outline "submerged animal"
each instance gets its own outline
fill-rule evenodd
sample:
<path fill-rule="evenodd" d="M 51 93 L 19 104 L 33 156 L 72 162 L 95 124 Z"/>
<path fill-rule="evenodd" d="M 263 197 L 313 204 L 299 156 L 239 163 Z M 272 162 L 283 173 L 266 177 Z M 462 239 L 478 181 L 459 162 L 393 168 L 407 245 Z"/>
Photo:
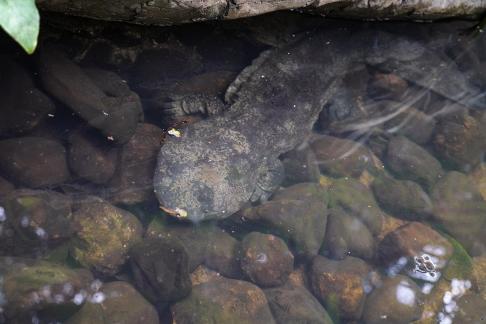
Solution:
<path fill-rule="evenodd" d="M 278 185 L 282 175 L 282 167 L 278 159 L 280 155 L 299 145 L 309 134 L 321 110 L 340 89 L 343 76 L 356 68 L 362 68 L 363 64 L 379 65 L 394 69 L 398 75 L 413 76 L 415 83 L 426 86 L 447 97 L 463 98 L 464 87 L 455 90 L 430 82 L 430 75 L 415 74 L 424 64 L 432 74 L 430 65 L 440 64 L 442 60 L 417 42 L 382 32 L 356 32 L 352 30 L 327 30 L 312 34 L 294 44 L 276 50 L 263 52 L 248 68 L 244 69 L 228 89 L 225 97 L 226 107 L 200 96 L 189 96 L 173 103 L 171 109 L 177 112 L 216 111 L 221 112 L 185 128 L 180 137 L 169 137 L 160 150 L 154 178 L 154 190 L 163 210 L 171 214 L 197 222 L 204 220 L 226 218 L 240 209 L 249 201 L 254 202 L 267 199 Z M 476 95 L 477 89 L 465 88 L 472 95 Z"/>

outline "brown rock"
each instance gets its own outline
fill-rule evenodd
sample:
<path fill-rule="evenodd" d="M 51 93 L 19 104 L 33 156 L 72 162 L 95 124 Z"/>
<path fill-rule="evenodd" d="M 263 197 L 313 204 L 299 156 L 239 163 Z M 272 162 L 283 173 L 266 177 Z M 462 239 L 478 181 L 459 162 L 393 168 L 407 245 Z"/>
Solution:
<path fill-rule="evenodd" d="M 241 267 L 244 273 L 255 283 L 260 286 L 270 287 L 280 285 L 284 283 L 293 269 L 294 257 L 283 240 L 271 234 L 264 234 L 256 232 L 252 232 L 244 237 L 242 241 L 242 250 Z"/>
<path fill-rule="evenodd" d="M 113 275 L 117 273 L 128 258 L 128 253 L 131 247 L 141 239 L 142 235 L 142 226 L 136 217 L 127 211 L 116 207 L 105 202 L 94 202 L 82 205 L 73 215 L 76 231 L 76 236 L 74 242 L 71 247 L 70 251 L 75 260 L 84 266 L 103 275 Z"/>
<path fill-rule="evenodd" d="M 0 150 L 2 153 L 0 157 L 0 170 L 14 182 L 20 184 L 33 188 L 58 185 L 68 180 L 70 176 L 66 160 L 66 150 L 59 142 L 38 137 L 21 137 L 19 138 L 9 139 L 0 141 Z"/>
<path fill-rule="evenodd" d="M 193 289 L 189 297 L 171 306 L 172 315 L 174 323 L 186 323 L 190 324 L 201 323 L 216 323 L 271 324 L 275 323 L 264 292 L 254 285 L 244 281 L 229 279 L 222 277 L 221 278 L 197 285 Z"/>
<path fill-rule="evenodd" d="M 359 143 L 350 140 L 329 136 L 321 135 L 311 142 L 310 146 L 313 150 L 320 168 L 322 172 L 330 174 L 331 176 L 342 177 L 348 176 L 353 177 L 359 177 L 364 170 L 372 166 L 373 164 L 370 151 Z"/>
<path fill-rule="evenodd" d="M 399 275 L 397 276 L 385 279 L 381 286 L 377 288 L 371 293 L 367 299 L 363 316 L 364 323 L 369 324 L 381 323 L 400 324 L 405 324 L 415 320 L 419 319 L 422 311 L 422 294 L 418 286 L 408 278 L 404 276 Z"/>
<path fill-rule="evenodd" d="M 11 183 L 2 177 L 0 175 L 0 197 L 5 195 L 13 191 L 16 188 Z"/>
<path fill-rule="evenodd" d="M 163 131 L 159 128 L 151 124 L 142 123 L 137 126 L 134 136 L 121 148 L 119 163 L 114 175 L 109 184 L 107 191 L 107 198 L 113 203 L 133 204 L 155 199 L 153 192 L 153 178 L 158 151 L 160 150 Z"/>
<path fill-rule="evenodd" d="M 418 222 L 411 222 L 395 230 L 387 235 L 380 243 L 378 249 L 378 255 L 381 261 L 386 265 L 391 265 L 399 259 L 405 257 L 410 264 L 409 273 L 412 277 L 425 278 L 436 279 L 441 270 L 445 267 L 453 252 L 453 248 L 449 241 L 428 226 Z M 427 254 L 434 264 L 435 272 L 428 273 L 424 273 L 414 270 L 415 264 L 415 258 L 419 258 Z"/>
<path fill-rule="evenodd" d="M 143 298 L 129 283 L 120 281 L 115 281 L 103 285 L 100 290 L 95 295 L 91 296 L 90 301 L 86 302 L 79 312 L 66 321 L 67 324 L 82 324 L 86 323 L 99 324 L 110 323 L 129 324 L 134 323 L 159 324 L 159 318 L 157 312 L 154 307 Z"/>
<path fill-rule="evenodd" d="M 316 256 L 312 262 L 309 274 L 313 293 L 325 307 L 330 307 L 338 311 L 339 318 L 350 320 L 356 320 L 360 318 L 362 313 L 366 295 L 364 288 L 364 282 L 370 271 L 370 267 L 363 261 L 357 258 L 352 257 L 348 257 L 341 261 L 334 261 L 321 256 Z"/>
<path fill-rule="evenodd" d="M 118 157 L 118 150 L 110 145 L 97 134 L 85 130 L 73 132 L 69 138 L 70 146 L 68 150 L 68 160 L 71 170 L 77 175 L 82 178 L 97 184 L 105 184 L 113 175 L 116 168 Z"/>

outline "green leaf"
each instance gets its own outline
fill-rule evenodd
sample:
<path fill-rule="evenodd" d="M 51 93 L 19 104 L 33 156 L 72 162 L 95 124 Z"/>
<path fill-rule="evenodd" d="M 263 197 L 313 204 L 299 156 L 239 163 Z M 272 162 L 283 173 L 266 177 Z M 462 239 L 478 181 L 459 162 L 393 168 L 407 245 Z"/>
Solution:
<path fill-rule="evenodd" d="M 13 38 L 22 46 L 27 53 L 32 54 L 36 48 L 39 31 L 39 14 L 35 4 L 35 0 L 0 0 L 0 26 Z"/>

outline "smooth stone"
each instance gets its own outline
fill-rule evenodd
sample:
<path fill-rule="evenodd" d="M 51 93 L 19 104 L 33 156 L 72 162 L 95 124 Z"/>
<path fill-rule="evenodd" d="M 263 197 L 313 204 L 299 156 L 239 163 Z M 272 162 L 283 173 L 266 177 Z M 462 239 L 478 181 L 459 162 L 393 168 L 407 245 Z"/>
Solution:
<path fill-rule="evenodd" d="M 173 321 L 177 323 L 196 323 L 200 324 L 221 323 L 256 324 L 271 324 L 275 323 L 264 292 L 256 286 L 248 282 L 221 277 L 221 278 L 197 285 L 192 290 L 191 294 L 185 299 L 172 305 L 171 309 Z"/>
<path fill-rule="evenodd" d="M 404 324 L 409 323 L 420 318 L 422 311 L 422 294 L 418 286 L 411 280 L 407 277 L 400 275 L 394 277 L 386 278 L 380 287 L 375 288 L 367 298 L 363 315 L 363 320 L 365 324 L 389 323 L 392 324 Z"/>
<path fill-rule="evenodd" d="M 73 258 L 83 266 L 91 270 L 100 275 L 109 276 L 115 275 L 121 268 L 127 260 L 130 248 L 138 241 L 142 239 L 142 225 L 134 215 L 127 211 L 112 205 L 106 202 L 93 202 L 82 206 L 74 212 L 72 217 L 76 231 L 74 239 L 70 251 Z"/>
<path fill-rule="evenodd" d="M 106 140 L 104 140 L 96 134 L 85 130 L 80 130 L 72 133 L 69 137 L 68 161 L 70 169 L 79 177 L 97 184 L 103 184 L 109 181 L 115 171 L 118 160 L 118 149 L 109 145 Z"/>
<path fill-rule="evenodd" d="M 108 184 L 105 193 L 106 199 L 115 204 L 128 204 L 128 205 L 145 202 L 156 199 L 153 192 L 153 180 L 158 152 L 162 144 L 162 139 L 163 131 L 158 127 L 154 125 L 146 123 L 139 123 L 134 134 L 127 143 L 120 148 L 119 158 L 117 168 L 114 175 Z"/>
<path fill-rule="evenodd" d="M 464 174 L 456 171 L 450 171 L 434 186 L 431 196 L 434 204 L 433 220 L 443 226 L 455 239 L 461 243 L 468 252 L 474 256 L 484 254 L 486 250 L 486 245 L 481 238 L 486 232 L 486 203 L 481 194 L 470 178 Z"/>
<path fill-rule="evenodd" d="M 4 308 L 7 318 L 30 313 L 36 311 L 49 310 L 53 311 L 57 310 L 59 315 L 62 313 L 72 313 L 76 311 L 77 306 L 71 302 L 74 296 L 82 291 L 88 291 L 93 278 L 89 271 L 82 269 L 72 269 L 59 264 L 31 259 L 4 257 L 0 259 L 0 272 L 2 276 L 2 295 L 8 303 L 2 306 Z"/>
<path fill-rule="evenodd" d="M 419 184 L 409 180 L 397 180 L 391 177 L 384 176 L 375 179 L 372 184 L 374 195 L 380 206 L 386 211 L 395 216 L 410 220 L 425 220 L 431 216 L 433 209 L 432 201 L 428 195 Z"/>
<path fill-rule="evenodd" d="M 460 111 L 443 117 L 439 121 L 436 133 L 435 133 L 433 142 L 435 151 L 438 156 L 448 164 L 462 172 L 469 172 L 483 160 L 483 155 L 486 150 L 486 132 L 484 126 L 486 122 L 486 115 L 482 113 L 470 111 L 466 109 L 461 109 Z"/>
<path fill-rule="evenodd" d="M 374 256 L 375 240 L 366 225 L 357 217 L 351 216 L 341 208 L 337 207 L 329 210 L 325 239 L 321 250 L 321 254 L 332 258 L 342 260 L 348 255 L 361 258 L 368 260 Z"/>
<path fill-rule="evenodd" d="M 239 279 L 243 276 L 240 265 L 240 257 L 241 249 L 240 242 L 223 230 L 210 224 L 199 225 L 195 226 L 190 224 L 166 223 L 159 219 L 155 219 L 148 225 L 146 236 L 148 238 L 164 239 L 182 245 L 188 255 L 189 271 L 194 271 L 199 265 L 203 264 L 213 270 L 217 271 L 226 277 Z"/>
<path fill-rule="evenodd" d="M 386 157 L 386 165 L 395 173 L 398 178 L 405 180 L 411 180 L 416 182 L 423 186 L 426 190 L 430 190 L 435 183 L 439 180 L 443 173 L 443 172 L 440 162 L 424 149 L 418 145 L 402 136 L 392 138 L 389 142 Z"/>
<path fill-rule="evenodd" d="M 277 323 L 286 324 L 333 324 L 333 322 L 324 308 L 318 301 L 309 291 L 302 287 L 289 285 L 286 285 L 281 287 L 266 289 L 264 291 L 269 303 L 271 309 Z"/>
<path fill-rule="evenodd" d="M 351 140 L 336 137 L 321 135 L 312 140 L 310 146 L 314 153 L 321 171 L 332 176 L 339 177 L 359 177 L 364 170 L 373 167 L 373 162 L 370 151 L 366 147 L 359 143 Z"/>
<path fill-rule="evenodd" d="M 0 198 L 0 220 L 2 229 L 0 233 L 1 250 L 8 255 L 23 255 L 25 254 L 34 256 L 37 253 L 44 253 L 47 248 L 51 248 L 70 238 L 74 234 L 74 229 L 71 221 L 72 211 L 72 199 L 68 196 L 54 191 L 44 190 L 17 189 Z"/>
<path fill-rule="evenodd" d="M 155 308 L 140 295 L 129 283 L 120 281 L 114 281 L 102 285 L 99 291 L 91 296 L 90 298 L 77 313 L 65 322 L 67 324 L 82 324 L 86 323 L 95 324 L 115 323 L 124 324 L 140 323 L 149 324 L 159 324 L 159 317 Z"/>
<path fill-rule="evenodd" d="M 136 286 L 139 291 L 153 304 L 160 304 L 179 300 L 185 297 L 190 293 L 191 287 L 191 282 L 188 267 L 188 257 L 184 248 L 179 244 L 161 239 L 146 239 L 141 242 L 134 245 L 130 252 L 130 263 Z"/>
<path fill-rule="evenodd" d="M 36 137 L 19 137 L 0 141 L 0 150 L 2 154 L 0 157 L 0 169 L 4 175 L 8 175 L 9 179 L 16 184 L 23 185 L 32 188 L 55 186 L 67 181 L 70 177 L 70 173 L 68 167 L 66 157 L 66 151 L 62 144 L 57 141 Z"/>
<path fill-rule="evenodd" d="M 348 178 L 343 178 L 333 181 L 329 188 L 330 202 L 328 206 L 332 208 L 339 207 L 346 211 L 350 215 L 358 218 L 361 222 L 365 224 L 373 236 L 376 236 L 381 230 L 383 222 L 384 214 L 380 209 L 370 189 L 356 179 Z"/>
<path fill-rule="evenodd" d="M 332 260 L 321 256 L 315 256 L 312 262 L 308 273 L 313 293 L 321 303 L 325 306 L 327 310 L 333 309 L 339 318 L 349 320 L 358 320 L 361 316 L 366 297 L 365 287 L 364 283 L 371 269 L 363 260 L 349 256 L 341 261 Z"/>
<path fill-rule="evenodd" d="M 105 86 L 100 87 L 90 76 L 58 49 L 51 46 L 45 46 L 40 49 L 39 71 L 41 80 L 45 90 L 76 113 L 90 125 L 102 132 L 104 136 L 118 143 L 126 143 L 134 133 L 140 118 L 141 104 L 137 95 L 133 94 L 118 96 L 112 96 Z"/>
<path fill-rule="evenodd" d="M 297 255 L 309 256 L 313 256 L 317 254 L 322 244 L 326 230 L 327 216 L 328 194 L 325 189 L 318 184 L 310 183 L 301 183 L 286 188 L 275 193 L 271 200 L 264 203 L 258 206 L 249 208 L 242 211 L 240 216 L 245 222 L 254 223 L 261 226 L 265 231 L 269 231 L 282 238 L 289 240 L 290 247 L 294 250 Z"/>
<path fill-rule="evenodd" d="M 242 256 L 241 259 L 241 267 L 246 276 L 253 282 L 261 287 L 272 287 L 282 285 L 288 278 L 293 269 L 294 263 L 294 257 L 283 240 L 271 234 L 264 234 L 256 232 L 252 232 L 244 237 L 241 243 Z"/>

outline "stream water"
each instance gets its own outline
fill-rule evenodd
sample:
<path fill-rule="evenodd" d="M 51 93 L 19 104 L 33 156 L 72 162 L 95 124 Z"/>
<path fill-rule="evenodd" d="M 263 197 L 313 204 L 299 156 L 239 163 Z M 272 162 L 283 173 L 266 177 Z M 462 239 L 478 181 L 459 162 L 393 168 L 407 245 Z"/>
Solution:
<path fill-rule="evenodd" d="M 279 13 L 237 21 L 202 23 L 167 28 L 131 26 L 46 16 L 36 53 L 28 57 L 5 35 L 0 35 L 0 323 L 444 323 L 486 323 L 486 170 L 483 159 L 486 147 L 486 39 L 470 20 L 424 23 L 336 21 L 294 13 Z"/>

